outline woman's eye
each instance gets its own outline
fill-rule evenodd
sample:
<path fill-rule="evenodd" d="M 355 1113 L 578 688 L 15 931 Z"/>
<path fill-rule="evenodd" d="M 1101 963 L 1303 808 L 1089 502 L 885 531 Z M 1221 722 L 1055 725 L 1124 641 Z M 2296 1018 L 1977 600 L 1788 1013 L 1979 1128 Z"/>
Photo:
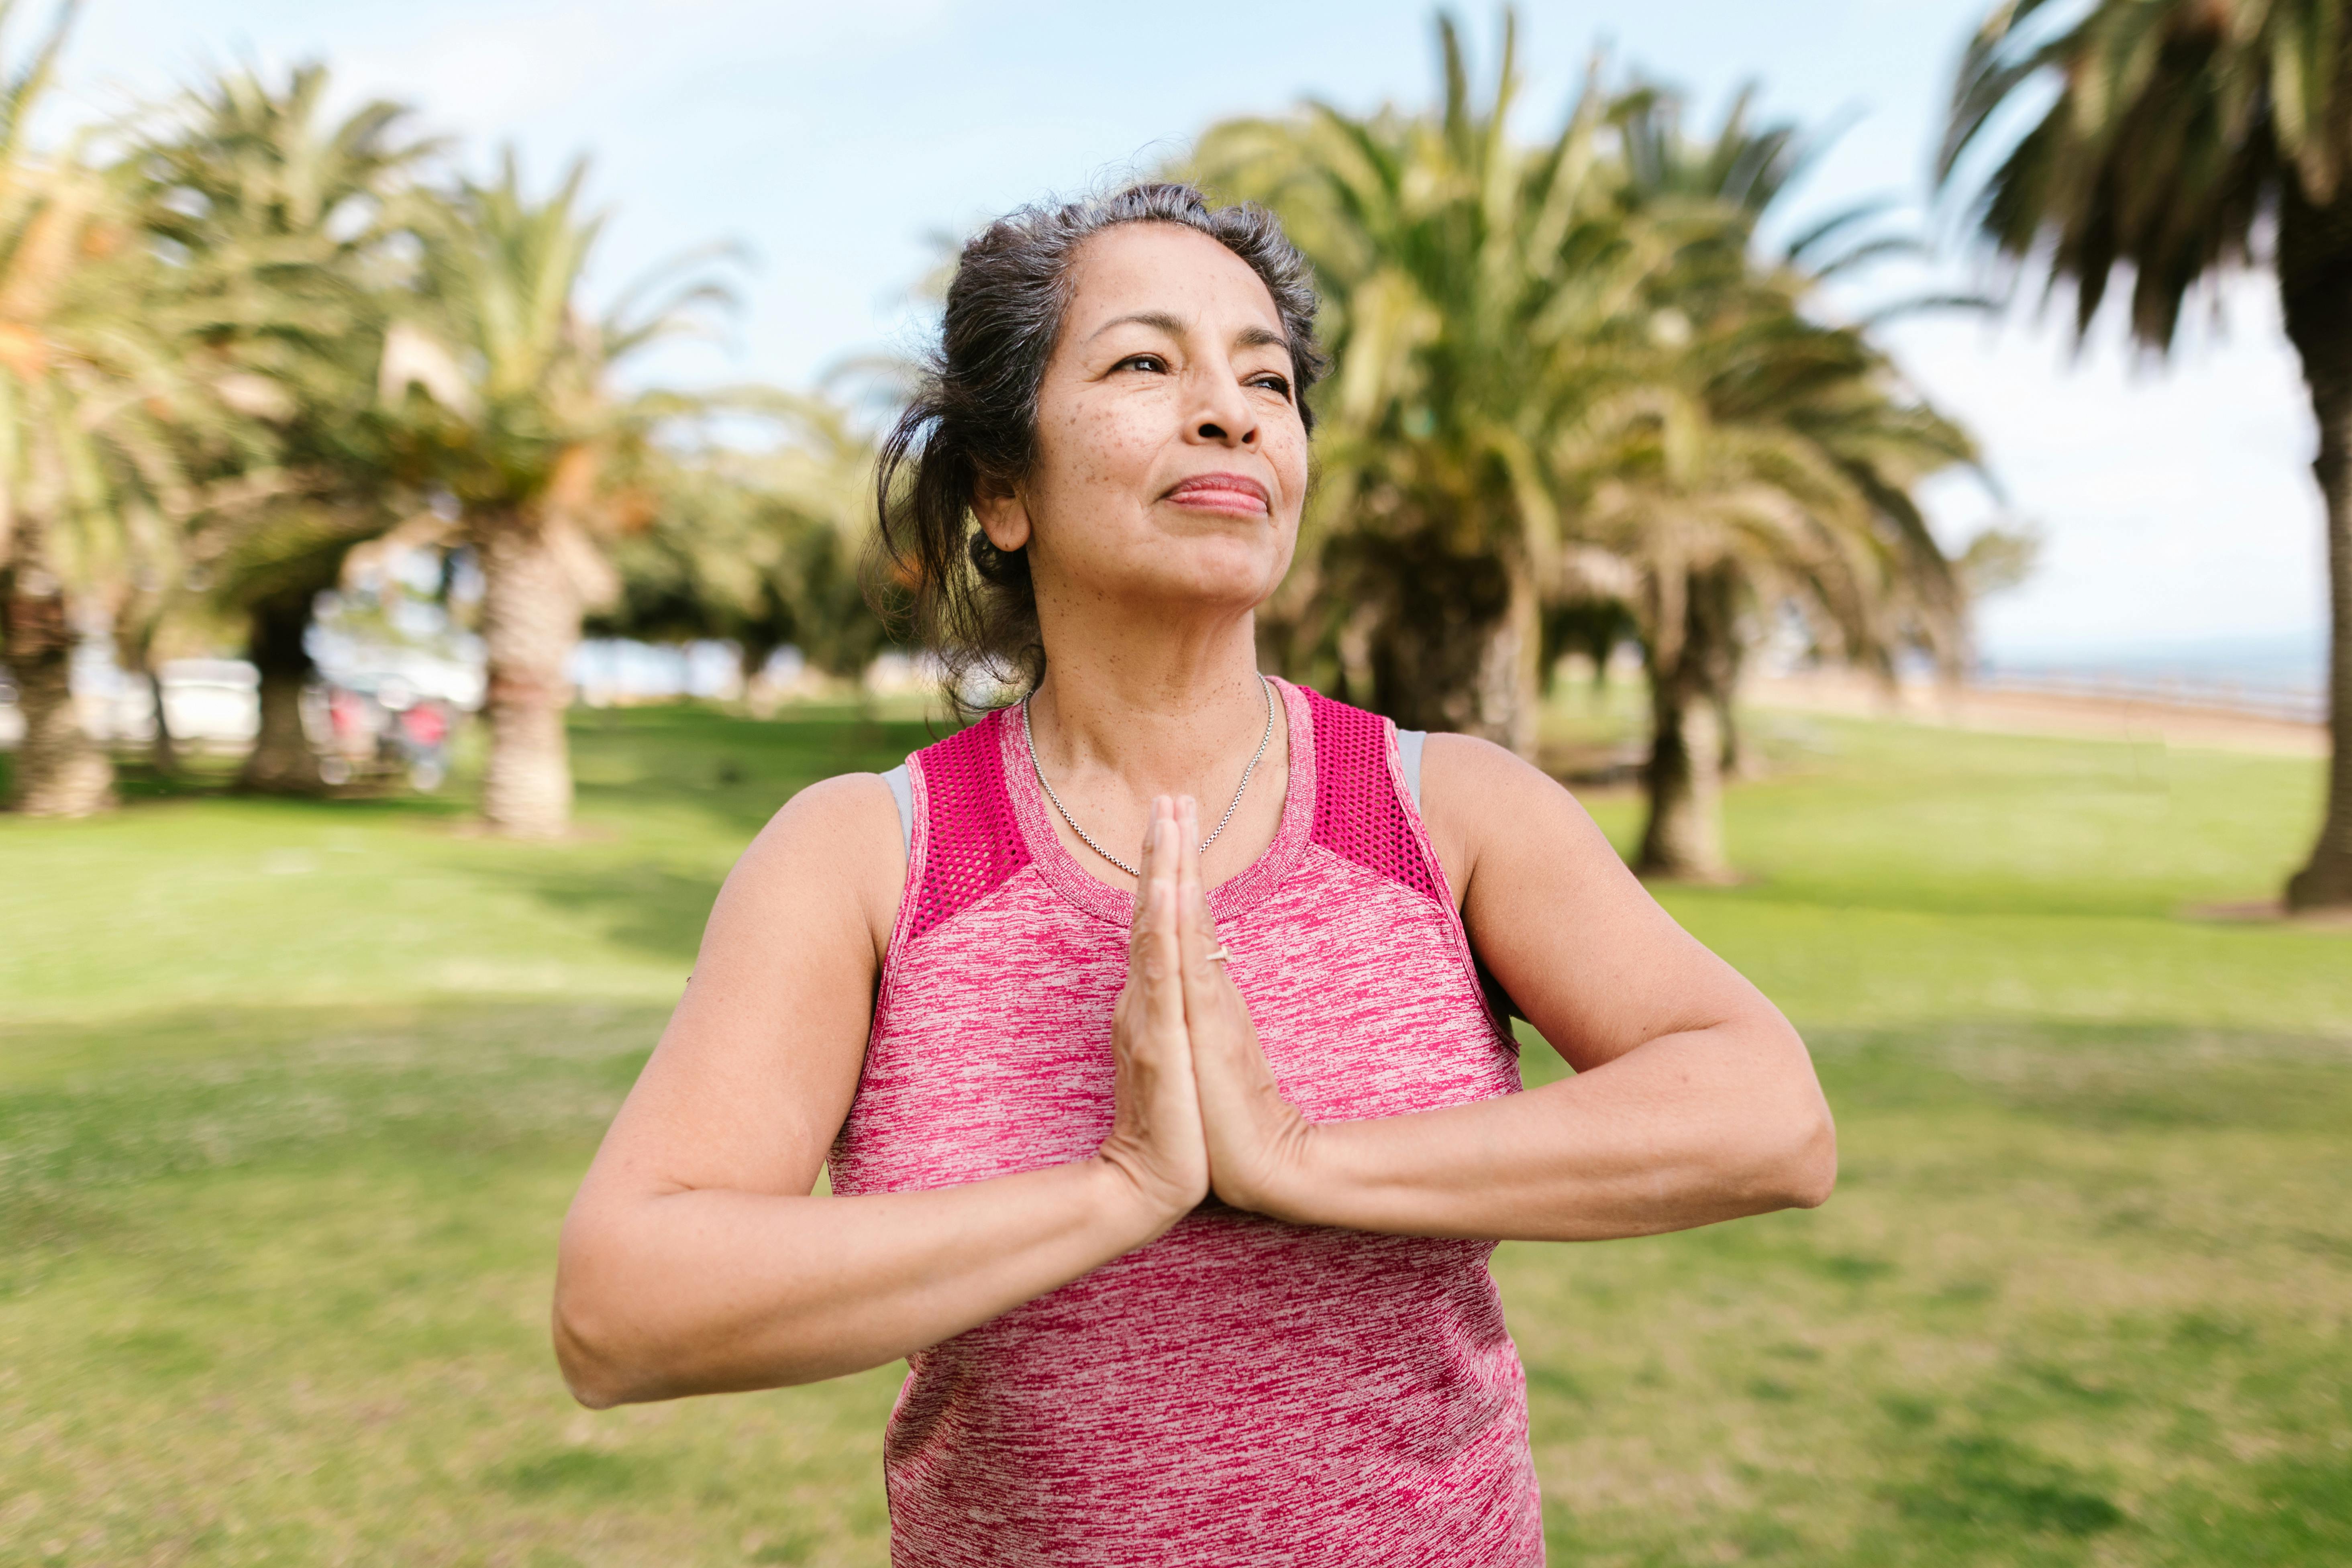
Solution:
<path fill-rule="evenodd" d="M 1290 384 L 1286 377 L 1269 373 L 1252 378 L 1249 384 L 1263 387 L 1287 400 L 1290 395 Z"/>
<path fill-rule="evenodd" d="M 1152 372 L 1161 372 L 1167 369 L 1166 362 L 1160 356 L 1147 353 L 1129 356 L 1118 363 L 1115 369 L 1136 369 Z"/>

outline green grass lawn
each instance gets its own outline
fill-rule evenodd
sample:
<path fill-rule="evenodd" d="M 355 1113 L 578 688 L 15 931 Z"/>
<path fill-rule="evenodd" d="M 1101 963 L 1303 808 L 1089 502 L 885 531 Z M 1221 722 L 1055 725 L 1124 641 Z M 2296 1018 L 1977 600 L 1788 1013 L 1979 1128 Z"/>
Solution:
<path fill-rule="evenodd" d="M 2352 935 L 2207 920 L 2186 910 L 2273 891 L 2313 826 L 2319 770 L 2307 763 L 1765 715 L 1753 726 L 1775 769 L 1732 797 L 1729 837 L 1744 885 L 1664 894 L 1677 916 L 1780 1000 L 1812 1041 L 1842 1127 L 1843 1182 L 1826 1208 L 1636 1243 L 1504 1247 L 1496 1263 L 1528 1370 L 1554 1562 L 1626 1564 L 2287 1564 L 2352 1560 Z M 717 880 L 773 805 L 815 776 L 896 762 L 924 730 L 815 710 L 761 725 L 683 709 L 582 715 L 576 729 L 583 842 L 530 848 L 469 836 L 461 800 L 270 804 L 165 793 L 89 824 L 0 823 L 0 1563 L 880 1563 L 887 1557 L 878 1436 L 898 1377 L 891 1368 L 811 1388 L 589 1415 L 571 1405 L 553 1372 L 543 1327 L 554 1232 L 574 1182 L 678 990 Z M 1636 803 L 1604 792 L 1590 804 L 1621 844 L 1637 828 Z"/>

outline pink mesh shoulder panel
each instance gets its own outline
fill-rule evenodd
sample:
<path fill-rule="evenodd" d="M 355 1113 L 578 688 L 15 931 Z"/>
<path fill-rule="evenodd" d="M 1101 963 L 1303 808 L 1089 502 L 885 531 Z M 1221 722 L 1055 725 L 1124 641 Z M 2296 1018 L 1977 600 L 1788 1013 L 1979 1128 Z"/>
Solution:
<path fill-rule="evenodd" d="M 1030 860 L 1006 786 L 999 731 L 1008 710 L 1001 710 L 916 753 L 909 761 L 921 771 L 926 793 L 923 867 L 907 940 L 912 942 L 943 924 L 1020 870 Z"/>
<path fill-rule="evenodd" d="M 1390 737 L 1385 719 L 1338 701 L 1310 689 L 1302 689 L 1312 708 L 1316 759 L 1316 798 L 1312 842 L 1379 875 L 1430 898 L 1450 910 L 1453 902 L 1440 868 L 1433 863 L 1410 817 L 1389 764 Z"/>

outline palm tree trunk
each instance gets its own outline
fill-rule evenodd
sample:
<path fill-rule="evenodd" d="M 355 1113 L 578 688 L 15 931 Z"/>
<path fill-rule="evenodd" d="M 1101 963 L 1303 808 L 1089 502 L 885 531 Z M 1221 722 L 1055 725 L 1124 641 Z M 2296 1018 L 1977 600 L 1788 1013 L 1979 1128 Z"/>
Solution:
<path fill-rule="evenodd" d="M 2352 396 L 2346 396 L 2322 415 L 2320 455 L 2315 466 L 2326 499 L 2331 616 L 2328 715 L 2331 752 L 2326 802 L 2318 836 L 2306 864 L 2289 879 L 2285 904 L 2294 911 L 2352 906 Z M 2352 355 L 2352 341 L 2341 351 Z"/>
<path fill-rule="evenodd" d="M 1738 624 L 1742 585 L 1736 568 L 1720 566 L 1693 576 L 1688 594 L 1687 612 L 1691 621 L 1688 658 L 1714 719 L 1718 744 L 1718 773 L 1723 779 L 1739 776 L 1748 764 L 1735 710 L 1745 652 Z"/>
<path fill-rule="evenodd" d="M 1507 559 L 1507 597 L 1505 614 L 1489 631 L 1481 652 L 1478 688 L 1478 721 L 1472 731 L 1532 762 L 1537 757 L 1541 701 L 1541 615 L 1533 575 L 1524 563 Z"/>
<path fill-rule="evenodd" d="M 1727 881 L 1731 875 L 1722 839 L 1721 784 L 1729 746 L 1725 721 L 1736 679 L 1738 581 L 1727 566 L 1685 574 L 1676 593 L 1654 593 L 1647 661 L 1654 716 L 1652 752 L 1645 775 L 1650 811 L 1636 869 L 1643 876 L 1705 881 Z"/>
<path fill-rule="evenodd" d="M 1672 668 L 1652 668 L 1653 743 L 1644 778 L 1650 813 L 1635 869 L 1643 876 L 1705 881 L 1727 880 L 1729 871 L 1722 846 L 1720 794 L 1722 742 L 1714 705 L 1700 679 L 1688 647 Z"/>
<path fill-rule="evenodd" d="M 180 767 L 180 757 L 165 702 L 165 690 L 159 668 L 151 657 L 144 666 L 154 713 L 153 728 L 150 742 L 150 763 L 159 779 L 171 779 L 178 774 Z"/>
<path fill-rule="evenodd" d="M 315 595 L 305 592 L 262 600 L 249 610 L 247 657 L 258 671 L 258 726 L 254 745 L 236 781 L 240 790 L 276 795 L 317 795 L 326 790 L 320 762 L 302 721 L 301 700 L 315 668 L 305 645 Z"/>
<path fill-rule="evenodd" d="M 1709 692 L 1709 701 L 1719 739 L 1718 770 L 1723 778 L 1735 779 L 1750 775 L 1754 763 L 1753 754 L 1746 747 L 1736 710 L 1736 682 Z"/>
<path fill-rule="evenodd" d="M 568 830 L 572 797 L 564 721 L 571 696 L 566 667 L 580 637 L 583 609 L 576 587 L 547 530 L 530 519 L 509 512 L 470 520 L 484 577 L 482 631 L 486 645 L 490 747 L 483 794 L 483 815 L 494 830 L 513 837 L 561 837 Z"/>
<path fill-rule="evenodd" d="M 2352 906 L 2352 199 L 2341 199 L 2323 209 L 2303 200 L 2297 181 L 2289 180 L 2281 213 L 2278 268 L 2285 328 L 2300 356 L 2318 428 L 2318 449 L 2313 467 L 2325 501 L 2331 614 L 2329 715 L 2331 752 L 2326 804 L 2319 833 L 2307 863 L 2288 882 L 2285 903 L 2294 910 Z"/>
<path fill-rule="evenodd" d="M 1539 702 L 1538 667 L 1541 643 L 1540 613 L 1532 575 L 1523 562 L 1497 555 L 1457 556 L 1432 539 L 1384 542 L 1368 565 L 1379 579 L 1383 609 L 1370 640 L 1370 668 L 1378 708 L 1402 728 L 1480 735 L 1531 759 L 1535 755 Z"/>
<path fill-rule="evenodd" d="M 748 632 L 738 634 L 737 647 L 739 677 L 744 692 L 748 695 L 755 682 L 763 675 L 766 666 L 779 646 L 771 638 Z"/>
<path fill-rule="evenodd" d="M 112 760 L 82 726 L 72 698 L 69 677 L 75 644 L 63 584 L 41 563 L 38 533 L 29 529 L 19 539 L 16 563 L 0 574 L 0 650 L 15 687 L 23 731 L 16 754 L 10 804 L 25 815 L 69 817 L 91 815 L 114 805 Z"/>
<path fill-rule="evenodd" d="M 114 606 L 115 659 L 119 668 L 139 677 L 147 686 L 154 717 L 148 743 L 149 766 L 159 780 L 169 780 L 179 773 L 180 758 L 165 706 L 156 647 L 160 605 L 148 593 L 137 592 L 124 595 Z"/>

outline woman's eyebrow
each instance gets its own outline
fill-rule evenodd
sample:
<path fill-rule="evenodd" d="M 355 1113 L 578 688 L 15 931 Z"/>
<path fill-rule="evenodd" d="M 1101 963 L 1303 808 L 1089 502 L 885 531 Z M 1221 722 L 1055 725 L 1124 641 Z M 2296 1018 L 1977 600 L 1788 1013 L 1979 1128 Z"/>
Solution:
<path fill-rule="evenodd" d="M 1127 324 L 1138 324 L 1156 329 L 1180 340 L 1188 334 L 1190 325 L 1184 320 L 1169 312 L 1157 310 L 1144 310 L 1123 315 L 1106 322 L 1088 337 L 1089 342 L 1116 327 Z"/>
<path fill-rule="evenodd" d="M 1189 334 L 1192 326 L 1183 319 L 1163 310 L 1143 310 L 1122 315 L 1107 321 L 1089 336 L 1088 342 L 1117 327 L 1130 324 L 1141 325 L 1161 331 L 1173 338 L 1181 339 Z M 1235 333 L 1234 343 L 1235 348 L 1276 347 L 1287 351 L 1290 342 L 1284 333 L 1263 325 L 1251 325 Z"/>

